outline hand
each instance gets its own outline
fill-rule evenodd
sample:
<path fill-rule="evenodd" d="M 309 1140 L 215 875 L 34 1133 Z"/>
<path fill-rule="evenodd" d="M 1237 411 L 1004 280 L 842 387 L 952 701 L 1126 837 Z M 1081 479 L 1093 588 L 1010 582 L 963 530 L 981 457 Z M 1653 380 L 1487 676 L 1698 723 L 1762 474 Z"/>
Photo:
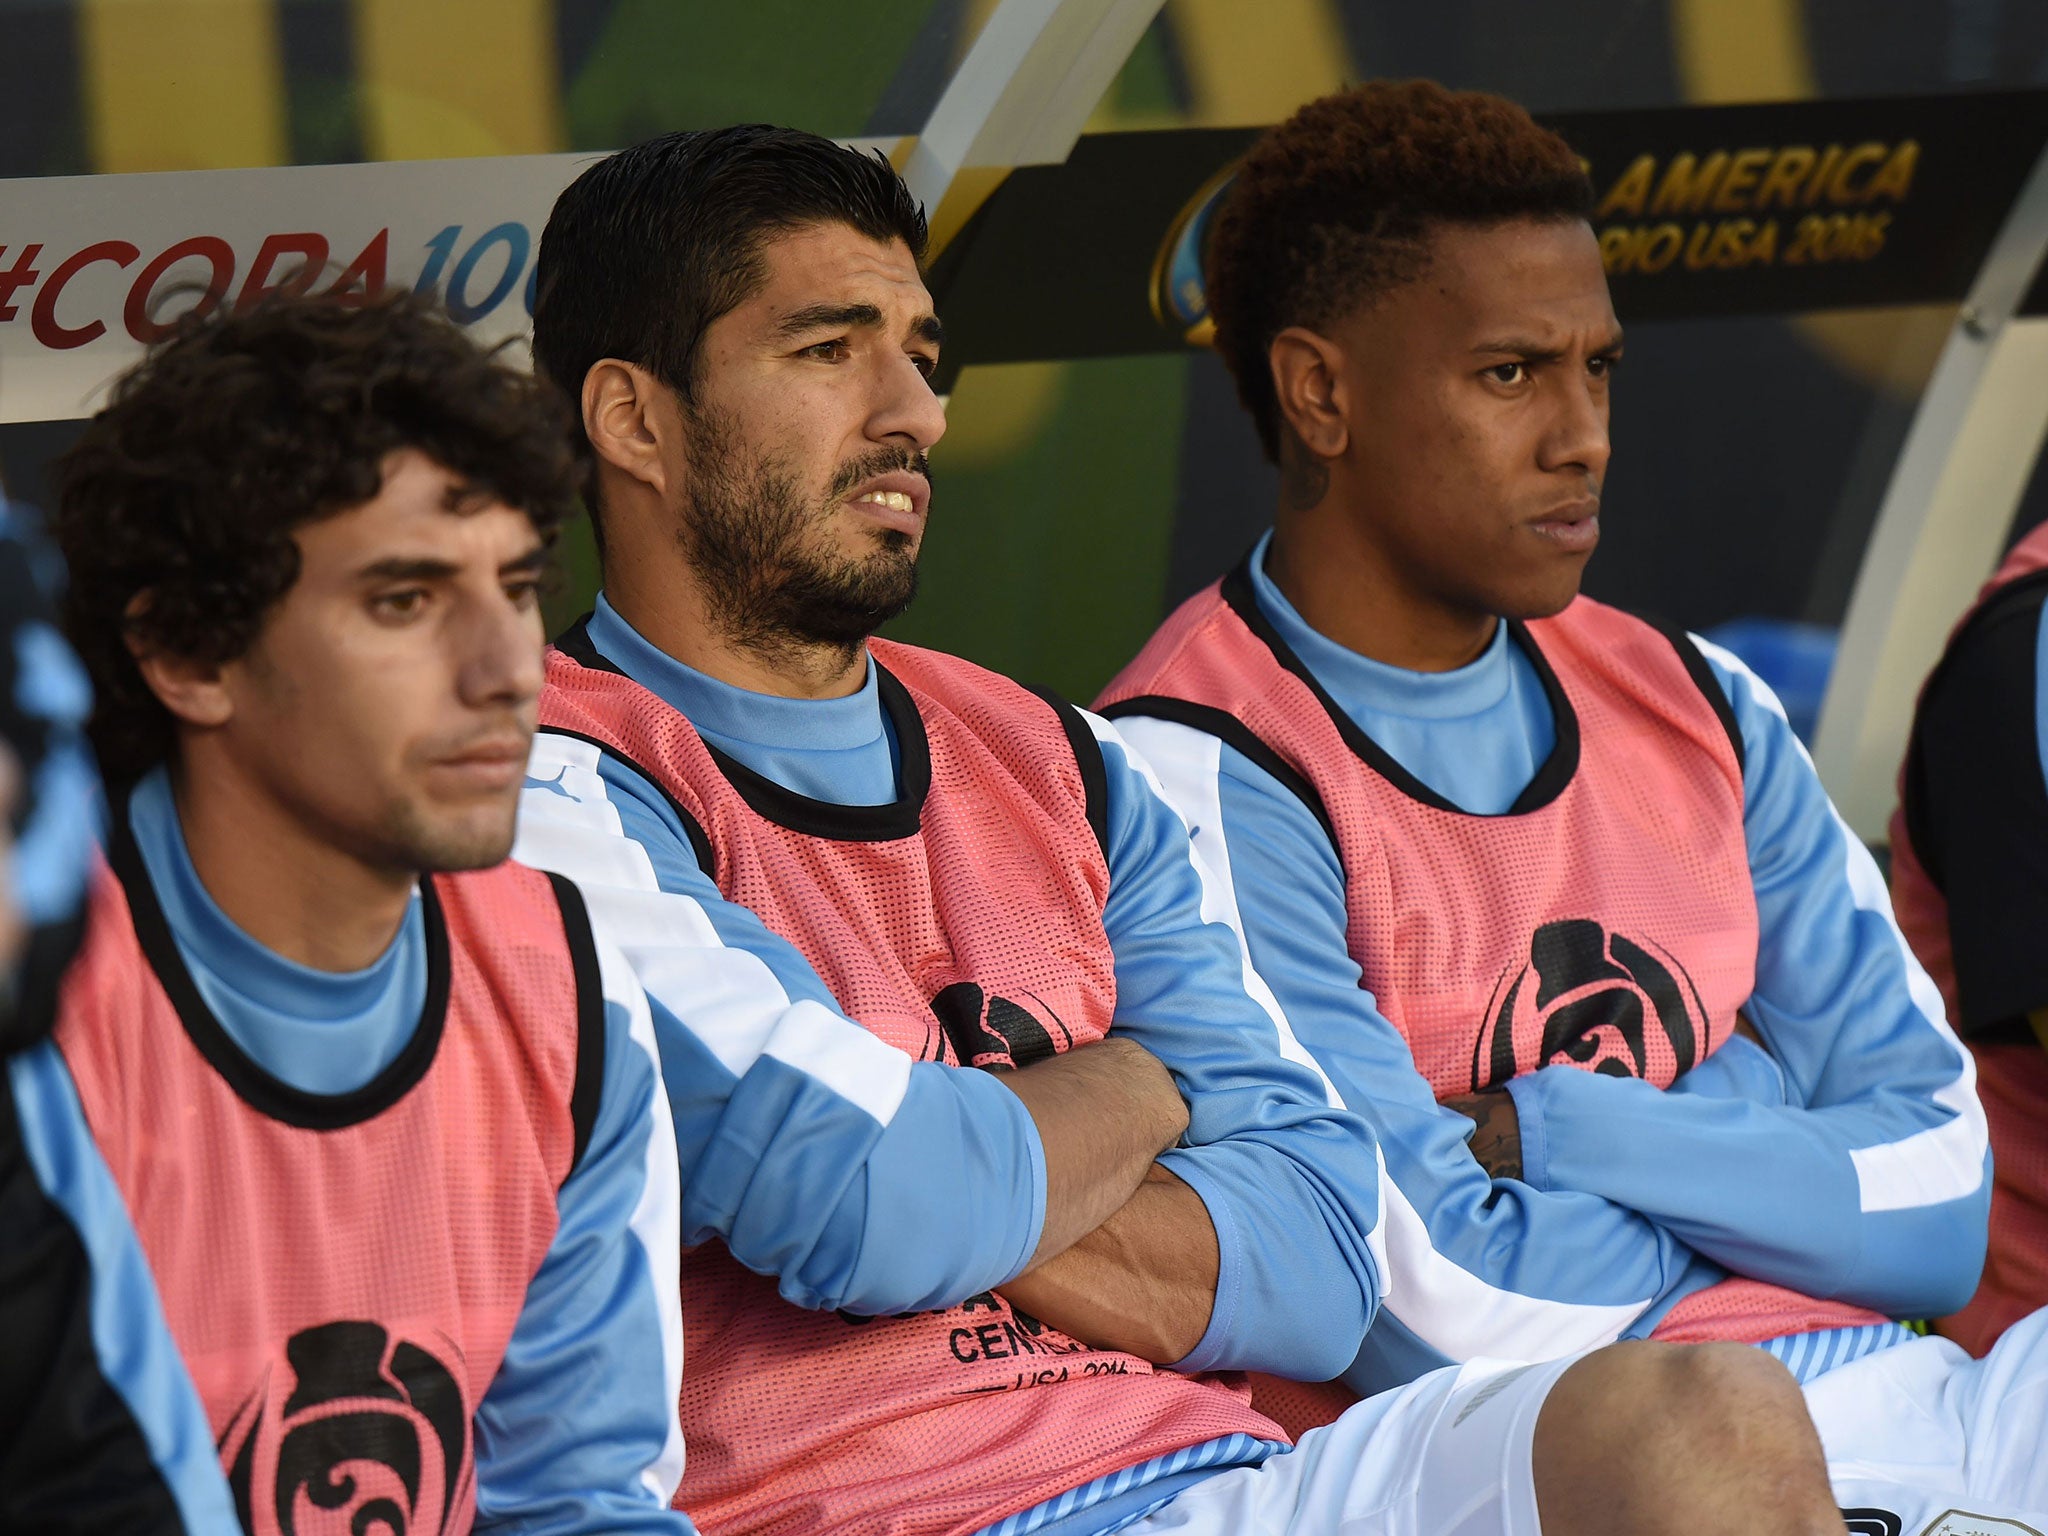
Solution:
<path fill-rule="evenodd" d="M 1518 1116 L 1512 1096 L 1503 1088 L 1472 1094 L 1452 1096 L 1441 1101 L 1444 1106 L 1475 1121 L 1476 1130 L 1470 1141 L 1471 1153 L 1492 1178 L 1522 1179 L 1523 1163 Z"/>

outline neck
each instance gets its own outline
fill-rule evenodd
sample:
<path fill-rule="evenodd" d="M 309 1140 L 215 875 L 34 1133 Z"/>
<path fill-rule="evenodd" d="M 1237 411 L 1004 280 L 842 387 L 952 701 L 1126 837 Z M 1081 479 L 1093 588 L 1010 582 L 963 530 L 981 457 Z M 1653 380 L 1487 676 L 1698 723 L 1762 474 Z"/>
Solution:
<path fill-rule="evenodd" d="M 1499 616 L 1429 594 L 1408 577 L 1363 530 L 1364 520 L 1342 509 L 1334 489 L 1317 506 L 1303 510 L 1282 506 L 1264 567 L 1268 576 L 1311 628 L 1351 651 L 1388 665 L 1419 672 L 1448 672 L 1477 660 L 1491 642 Z"/>
<path fill-rule="evenodd" d="M 613 550 L 605 563 L 604 588 L 608 603 L 636 632 L 670 657 L 718 681 L 755 692 L 790 698 L 835 698 L 854 694 L 866 679 L 866 647 L 807 642 L 784 636 L 761 637 L 731 634 L 717 622 L 703 588 L 685 562 L 672 558 L 643 558 Z"/>
<path fill-rule="evenodd" d="M 369 864 L 321 837 L 216 752 L 187 751 L 183 769 L 172 774 L 173 793 L 188 853 L 202 886 L 232 922 L 271 952 L 309 968 L 332 972 L 359 971 L 371 965 L 388 949 L 405 916 L 419 877 L 414 870 Z"/>

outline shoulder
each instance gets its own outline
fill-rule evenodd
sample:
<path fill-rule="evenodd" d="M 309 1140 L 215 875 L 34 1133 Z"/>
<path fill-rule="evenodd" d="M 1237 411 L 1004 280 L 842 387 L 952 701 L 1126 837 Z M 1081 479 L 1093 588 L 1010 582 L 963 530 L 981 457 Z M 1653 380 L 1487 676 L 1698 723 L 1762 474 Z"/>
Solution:
<path fill-rule="evenodd" d="M 1214 628 L 1231 617 L 1232 611 L 1222 596 L 1220 580 L 1209 585 L 1182 602 L 1157 629 L 1129 664 L 1112 680 L 1097 699 L 1098 707 L 1110 708 L 1162 688 L 1162 681 L 1179 672 L 1188 657 L 1201 654 L 1212 645 Z"/>

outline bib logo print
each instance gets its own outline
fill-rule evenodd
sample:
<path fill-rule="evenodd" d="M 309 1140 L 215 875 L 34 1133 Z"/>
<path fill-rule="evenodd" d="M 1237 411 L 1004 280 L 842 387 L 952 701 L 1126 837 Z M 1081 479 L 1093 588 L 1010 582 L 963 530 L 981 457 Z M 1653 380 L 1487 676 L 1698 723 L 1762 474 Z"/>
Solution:
<path fill-rule="evenodd" d="M 1022 1068 L 1073 1046 L 1073 1036 L 1049 1006 L 1034 998 L 1050 1017 L 1049 1025 L 1027 1008 L 1007 998 L 987 994 L 972 982 L 958 982 L 943 988 L 929 1004 L 959 1065 L 983 1068 Z"/>
<path fill-rule="evenodd" d="M 1692 980 L 1675 957 L 1652 942 L 1637 942 L 1585 918 L 1547 922 L 1532 935 L 1528 963 L 1507 968 L 1497 982 L 1473 1052 L 1472 1089 L 1476 1092 L 1499 1087 L 1515 1076 L 1555 1063 L 1571 1063 L 1601 1073 L 1668 1082 L 1698 1061 L 1708 1034 L 1705 1007 Z"/>
<path fill-rule="evenodd" d="M 456 1370 L 421 1345 L 397 1339 L 373 1321 L 337 1321 L 301 1331 L 286 1343 L 286 1370 L 273 1369 L 236 1411 L 219 1445 L 244 1530 L 252 1536 L 438 1536 L 451 1529 L 470 1492 L 469 1412 Z"/>

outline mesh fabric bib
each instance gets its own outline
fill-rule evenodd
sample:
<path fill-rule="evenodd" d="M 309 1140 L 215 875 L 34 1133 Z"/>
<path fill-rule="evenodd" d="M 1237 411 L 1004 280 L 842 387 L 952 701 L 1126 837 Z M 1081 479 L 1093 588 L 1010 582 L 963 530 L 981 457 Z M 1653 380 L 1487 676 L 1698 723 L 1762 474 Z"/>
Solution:
<path fill-rule="evenodd" d="M 578 626 L 549 655 L 541 726 L 594 741 L 653 781 L 701 836 L 699 860 L 727 898 L 746 906 L 803 953 L 849 1016 L 913 1058 L 976 1066 L 1021 1066 L 1105 1035 L 1115 1006 L 1113 956 L 1101 920 L 1108 891 L 1101 755 L 1079 714 L 957 658 L 877 640 L 870 653 L 900 751 L 902 798 L 889 806 L 847 807 L 801 798 L 707 745 L 679 712 L 611 667 Z M 683 1256 L 686 1359 L 681 1407 L 689 1458 L 678 1502 L 709 1532 L 970 1532 L 1147 1459 L 1239 1431 L 1278 1441 L 1279 1429 L 1253 1412 L 1238 1378 L 1182 1378 L 1129 1354 L 1093 1350 L 985 1292 L 946 1312 L 868 1319 L 798 1309 L 713 1242 Z M 962 1190 L 962 1200 L 1017 1199 L 1017 1190 Z"/>
<path fill-rule="evenodd" d="M 1584 597 L 1556 617 L 1510 628 L 1543 682 L 1556 725 L 1556 746 L 1517 801 L 1502 815 L 1468 815 L 1422 784 L 1351 721 L 1259 612 L 1244 566 L 1180 607 L 1104 693 L 1105 712 L 1178 720 L 1218 735 L 1297 793 L 1328 831 L 1345 871 L 1348 949 L 1371 993 L 1440 1099 L 1498 1087 L 1513 1077 L 1558 1063 L 1667 1085 L 1727 1040 L 1753 985 L 1759 926 L 1746 857 L 1739 736 L 1719 686 L 1689 642 Z M 1881 1321 L 1876 1313 L 1744 1279 L 1729 1279 L 1683 1298 L 1657 1325 L 1658 1339 L 1762 1341 L 1782 1334 Z"/>
<path fill-rule="evenodd" d="M 472 1422 L 557 1226 L 556 1195 L 587 1139 L 602 1072 L 602 1000 L 588 931 L 574 887 L 518 865 L 422 881 L 428 956 L 427 999 L 419 1029 L 394 1062 L 359 1091 L 333 1096 L 308 1095 L 272 1077 L 239 1050 L 207 1008 L 185 968 L 132 842 L 120 842 L 95 882 L 88 943 L 66 982 L 57 1038 L 95 1138 L 131 1213 L 175 1339 L 208 1414 L 246 1530 L 253 1535 L 349 1527 L 453 1534 L 470 1530 L 476 1498 Z"/>

